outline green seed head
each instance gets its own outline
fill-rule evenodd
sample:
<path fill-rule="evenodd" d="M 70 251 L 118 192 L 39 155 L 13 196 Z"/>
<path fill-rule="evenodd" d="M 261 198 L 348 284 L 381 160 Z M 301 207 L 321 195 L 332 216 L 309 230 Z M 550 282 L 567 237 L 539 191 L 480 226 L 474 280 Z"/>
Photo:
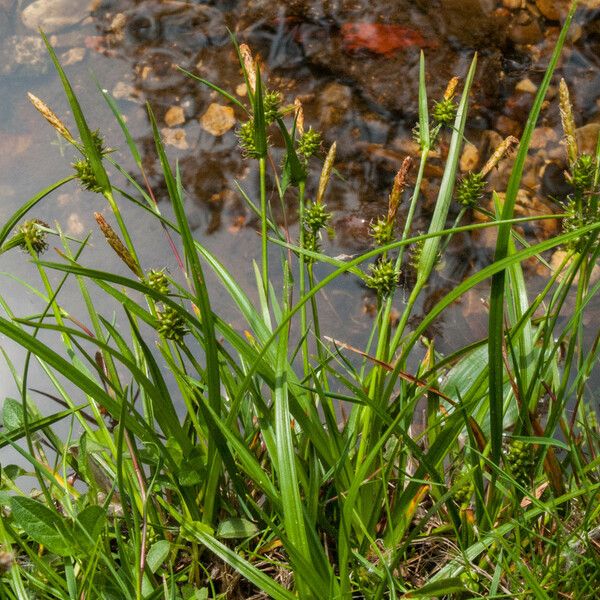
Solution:
<path fill-rule="evenodd" d="M 82 187 L 87 190 L 98 193 L 102 192 L 102 188 L 99 184 L 94 173 L 91 163 L 88 159 L 83 158 L 72 163 L 72 165 L 76 172 L 76 175 L 80 182 Z"/>
<path fill-rule="evenodd" d="M 446 124 L 452 124 L 455 118 L 457 110 L 457 106 L 453 99 L 449 98 L 450 99 L 445 99 L 435 103 L 432 112 L 432 117 L 437 123 Z"/>
<path fill-rule="evenodd" d="M 380 217 L 376 222 L 371 224 L 370 229 L 370 234 L 373 238 L 377 246 L 383 246 L 392 242 L 393 240 L 393 223 L 384 218 Z"/>
<path fill-rule="evenodd" d="M 571 179 L 573 184 L 576 189 L 583 192 L 591 190 L 593 186 L 596 164 L 595 158 L 591 155 L 583 154 L 577 160 L 573 166 Z"/>
<path fill-rule="evenodd" d="M 457 506 L 463 509 L 468 508 L 474 491 L 474 483 L 464 474 L 460 474 L 456 479 L 453 486 L 452 497 Z"/>
<path fill-rule="evenodd" d="M 311 203 L 305 208 L 304 225 L 307 230 L 317 233 L 321 229 L 325 228 L 332 215 L 326 210 L 326 205 L 322 203 Z"/>
<path fill-rule="evenodd" d="M 260 158 L 260 153 L 257 149 L 255 139 L 255 131 L 253 119 L 251 119 L 241 125 L 236 132 L 243 155 L 247 158 Z"/>
<path fill-rule="evenodd" d="M 483 177 L 480 173 L 468 173 L 460 182 L 456 194 L 457 202 L 463 206 L 468 207 L 476 206 L 482 198 L 486 183 Z"/>
<path fill-rule="evenodd" d="M 374 289 L 381 298 L 385 298 L 394 292 L 399 282 L 399 272 L 396 271 L 392 260 L 383 260 L 369 266 L 369 274 L 365 278 L 365 283 L 369 288 Z"/>
<path fill-rule="evenodd" d="M 263 101 L 265 121 L 268 124 L 273 123 L 277 118 L 281 116 L 280 110 L 280 106 L 283 98 L 281 93 L 277 91 L 267 91 L 263 97 Z"/>
<path fill-rule="evenodd" d="M 157 292 L 161 294 L 168 295 L 170 291 L 170 287 L 168 279 L 164 271 L 162 270 L 156 270 L 152 269 L 147 273 L 146 282 L 149 287 Z"/>
<path fill-rule="evenodd" d="M 99 128 L 90 132 L 91 133 L 92 141 L 98 153 L 102 156 L 112 151 L 108 149 L 104 146 L 104 141 L 100 133 Z"/>
<path fill-rule="evenodd" d="M 46 251 L 48 247 L 48 243 L 46 242 L 47 232 L 39 227 L 49 228 L 45 222 L 37 219 L 24 222 L 19 228 L 16 234 L 21 236 L 22 240 L 19 244 L 24 251 L 29 251 L 29 247 L 38 255 Z"/>
<path fill-rule="evenodd" d="M 305 250 L 316 252 L 320 252 L 321 248 L 319 235 L 317 231 L 309 230 L 305 229 L 304 234 L 304 246 Z M 308 264 L 314 263 L 316 259 L 312 257 L 305 256 L 305 262 Z"/>
<path fill-rule="evenodd" d="M 321 134 L 309 127 L 309 130 L 304 132 L 298 141 L 297 148 L 298 153 L 303 155 L 307 159 L 314 155 L 320 148 L 322 140 Z"/>
<path fill-rule="evenodd" d="M 184 337 L 189 331 L 182 316 L 174 309 L 170 307 L 166 307 L 165 309 L 157 313 L 157 332 L 163 337 L 174 341 L 178 343 L 182 342 Z"/>
<path fill-rule="evenodd" d="M 509 443 L 505 452 L 505 462 L 513 477 L 517 482 L 524 486 L 531 483 L 532 479 L 533 470 L 535 466 L 535 453 L 532 445 L 520 440 L 511 440 Z"/>

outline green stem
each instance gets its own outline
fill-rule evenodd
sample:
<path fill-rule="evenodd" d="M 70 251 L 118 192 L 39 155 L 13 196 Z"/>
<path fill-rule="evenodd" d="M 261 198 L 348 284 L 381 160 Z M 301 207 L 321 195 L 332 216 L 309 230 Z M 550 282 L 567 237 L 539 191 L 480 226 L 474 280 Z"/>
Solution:
<path fill-rule="evenodd" d="M 263 288 L 266 302 L 268 308 L 268 285 L 269 279 L 268 256 L 268 233 L 267 210 L 266 177 L 266 158 L 262 156 L 259 160 L 260 199 L 261 219 L 261 244 L 262 266 L 262 270 Z"/>

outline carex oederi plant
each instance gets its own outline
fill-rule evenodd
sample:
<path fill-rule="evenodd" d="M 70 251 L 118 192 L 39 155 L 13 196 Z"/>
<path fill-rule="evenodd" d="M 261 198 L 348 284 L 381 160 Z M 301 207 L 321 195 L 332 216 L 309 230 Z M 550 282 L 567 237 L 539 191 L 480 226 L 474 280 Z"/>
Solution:
<path fill-rule="evenodd" d="M 147 107 L 173 220 L 164 216 L 144 170 L 140 152 L 111 95 L 102 92 L 119 125 L 140 177 L 124 169 L 89 124 L 51 47 L 47 46 L 64 86 L 77 134 L 41 100 L 31 97 L 34 106 L 73 148 L 72 171 L 25 203 L 0 229 L 0 252 L 24 251 L 38 270 L 39 283 L 21 282 L 36 292 L 45 307 L 36 315 L 22 315 L 1 297 L 0 332 L 26 350 L 23 365 L 3 351 L 20 395 L 4 401 L 0 445 L 13 447 L 30 466 L 3 465 L 1 474 L 0 589 L 1 598 L 317 598 L 595 597 L 598 584 L 599 492 L 598 426 L 589 381 L 598 358 L 598 332 L 584 328 L 597 294 L 599 153 L 586 157 L 577 148 L 567 85 L 559 84 L 567 169 L 573 192 L 559 209 L 564 232 L 532 246 L 519 234 L 513 212 L 530 140 L 575 8 L 564 25 L 521 139 L 507 138 L 479 171 L 457 178 L 477 58 L 463 78 L 453 77 L 439 101 L 430 105 L 426 92 L 424 55 L 420 64 L 418 141 L 421 155 L 403 160 L 380 217 L 371 223 L 372 250 L 354 258 L 331 258 L 325 253 L 331 213 L 328 207 L 329 182 L 336 176 L 336 146 L 325 147 L 322 135 L 305 125 L 302 107 L 274 89 L 248 46 L 234 42 L 247 92 L 247 104 L 214 83 L 189 75 L 218 93 L 237 110 L 240 153 L 256 164 L 260 185 L 256 201 L 239 185 L 239 192 L 260 220 L 260 264 L 252 265 L 257 289 L 247 291 L 189 227 L 179 166 L 169 161 L 151 107 Z M 73 180 L 105 201 L 109 210 L 95 215 L 101 238 L 128 268 L 127 276 L 86 266 L 89 237 L 74 239 L 35 217 L 36 206 Z M 496 258 L 445 295 L 423 315 L 417 311 L 454 235 L 484 228 L 497 230 Z M 365 348 L 355 348 L 320 318 L 322 292 L 346 274 L 356 278 L 377 297 L 377 312 Z M 445 356 L 438 352 L 429 327 L 447 308 L 487 279 L 492 281 L 488 336 Z M 181 273 L 169 274 L 159 257 L 140 257 L 119 208 L 125 201 L 158 220 Z M 438 145 L 449 148 L 428 231 L 414 232 L 428 159 Z M 521 265 L 526 259 L 547 267 L 547 284 L 530 298 Z M 487 176 L 500 160 L 514 161 L 507 190 L 489 190 Z M 88 314 L 71 314 L 63 288 L 74 280 Z M 223 293 L 232 300 L 244 325 L 232 326 L 216 308 Z M 28 376 L 34 362 L 46 376 L 44 389 L 31 389 Z M 121 315 L 104 314 L 99 296 L 117 301 Z M 57 411 L 44 415 L 35 404 L 39 396 L 54 403 Z M 409 269 L 414 269 L 412 289 L 400 287 Z M 471 211 L 482 215 L 477 224 L 461 224 Z M 279 202 L 285 218 L 279 223 L 270 202 Z M 66 439 L 55 432 L 58 423 L 70 423 Z M 47 259 L 47 248 L 59 244 L 58 259 Z M 558 248 L 559 263 L 548 264 L 548 251 Z M 220 284 L 220 290 L 207 287 L 208 270 Z M 415 428 L 415 414 L 424 407 L 425 421 Z M 25 487 L 25 476 L 34 476 L 34 488 Z M 308 177 L 320 163 L 320 178 Z"/>

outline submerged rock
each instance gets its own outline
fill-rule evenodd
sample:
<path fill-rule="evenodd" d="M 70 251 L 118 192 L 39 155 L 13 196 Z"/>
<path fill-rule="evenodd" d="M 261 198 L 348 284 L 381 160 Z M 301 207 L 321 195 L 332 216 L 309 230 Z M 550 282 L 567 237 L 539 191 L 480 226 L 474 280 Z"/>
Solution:
<path fill-rule="evenodd" d="M 17 73 L 21 75 L 34 76 L 47 74 L 50 68 L 50 59 L 43 41 L 39 35 L 14 35 L 6 38 L 0 49 L 0 74 L 8 75 Z"/>
<path fill-rule="evenodd" d="M 21 15 L 21 19 L 24 25 L 29 29 L 36 31 L 42 29 L 46 34 L 56 32 L 64 28 L 76 25 L 89 15 L 91 11 L 91 2 L 79 0 L 37 0 L 24 9 Z"/>

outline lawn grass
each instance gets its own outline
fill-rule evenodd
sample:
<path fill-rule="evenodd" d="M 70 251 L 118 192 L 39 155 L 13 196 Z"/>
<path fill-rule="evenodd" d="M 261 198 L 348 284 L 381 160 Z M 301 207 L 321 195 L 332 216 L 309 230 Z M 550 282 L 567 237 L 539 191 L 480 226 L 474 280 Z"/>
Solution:
<path fill-rule="evenodd" d="M 598 360 L 599 331 L 583 333 L 600 284 L 592 275 L 598 259 L 600 142 L 595 156 L 581 155 L 575 145 L 566 84 L 561 85 L 561 108 L 573 191 L 561 214 L 563 233 L 532 245 L 519 236 L 513 210 L 531 140 L 575 7 L 565 24 L 521 137 L 505 198 L 485 187 L 486 169 L 457 178 L 476 66 L 475 56 L 458 94 L 454 80 L 442 101 L 431 105 L 425 90 L 426 60 L 421 56 L 418 137 L 421 153 L 414 188 L 408 186 L 409 159 L 397 174 L 386 214 L 372 224 L 373 249 L 346 261 L 322 253 L 321 240 L 328 227 L 327 186 L 335 171 L 335 145 L 321 153 L 319 135 L 304 126 L 301 110 L 282 106 L 280 94 L 269 88 L 247 46 L 235 44 L 248 91 L 247 106 L 213 83 L 191 76 L 220 93 L 246 116 L 238 131 L 242 152 L 259 165 L 260 195 L 255 201 L 240 189 L 260 221 L 260 263 L 247 265 L 255 273 L 256 289 L 244 290 L 222 261 L 194 237 L 185 214 L 185 195 L 178 166 L 169 160 L 150 106 L 148 112 L 173 219 L 164 216 L 144 173 L 141 155 L 113 99 L 103 91 L 140 173 L 136 177 L 117 164 L 87 120 L 51 46 L 46 41 L 71 108 L 78 137 L 41 100 L 34 105 L 79 154 L 74 176 L 64 176 L 24 204 L 0 231 L 0 252 L 25 250 L 39 271 L 39 282 L 21 282 L 37 291 L 46 307 L 38 316 L 22 316 L 1 296 L 0 332 L 27 351 L 23 365 L 5 355 L 21 395 L 4 401 L 0 447 L 12 447 L 29 463 L 29 469 L 3 464 L 0 492 L 0 598 L 80 599 L 322 598 L 595 598 L 600 581 L 600 449 L 596 392 L 587 385 Z M 96 217 L 103 237 L 131 272 L 126 276 L 85 266 L 89 237 L 74 241 L 58 228 L 35 220 L 35 207 L 76 177 L 84 188 L 105 197 L 111 218 Z M 415 323 L 415 311 L 452 236 L 485 228 L 497 230 L 495 259 L 445 295 Z M 342 276 L 357 277 L 377 296 L 377 314 L 364 349 L 347 345 L 342 332 L 332 340 L 319 319 L 322 294 Z M 489 336 L 445 356 L 436 351 L 427 329 L 455 302 L 484 281 L 491 281 Z M 176 277 L 141 260 L 118 206 L 129 201 L 158 221 L 182 271 Z M 429 230 L 417 236 L 412 226 L 429 154 L 443 136 L 449 147 Z M 555 248 L 566 249 L 565 259 L 535 297 L 528 290 L 522 264 L 526 259 L 544 262 Z M 57 412 L 42 417 L 27 379 L 33 362 L 46 374 L 45 396 L 56 401 Z M 296 237 L 272 218 L 269 197 L 298 206 L 299 230 Z M 61 289 L 75 280 L 89 314 L 74 321 Z M 452 202 L 461 203 L 460 217 L 477 210 L 487 218 L 475 224 L 448 223 Z M 315 199 L 307 198 L 308 161 L 324 161 Z M 398 302 L 400 270 L 416 267 L 416 280 L 405 302 Z M 235 306 L 244 325 L 232 327 L 217 308 L 224 293 Z M 117 302 L 122 311 L 117 320 L 103 312 L 98 293 Z M 280 168 L 271 160 L 272 139 L 282 140 L 286 155 Z M 398 205 L 407 194 L 410 199 L 400 237 L 396 237 Z M 57 260 L 44 257 L 50 235 L 63 247 Z M 426 425 L 421 432 L 413 427 L 417 409 L 426 406 Z M 70 422 L 70 435 L 64 440 L 52 428 Z M 36 477 L 35 491 L 23 490 L 25 475 Z M 483 209 L 482 196 L 493 198 L 495 214 Z M 319 281 L 314 274 L 316 263 L 328 269 Z M 389 316 L 397 305 L 403 308 L 396 324 Z M 205 282 L 216 278 L 222 287 L 210 290 Z M 52 348 L 39 339 L 56 336 Z"/>

